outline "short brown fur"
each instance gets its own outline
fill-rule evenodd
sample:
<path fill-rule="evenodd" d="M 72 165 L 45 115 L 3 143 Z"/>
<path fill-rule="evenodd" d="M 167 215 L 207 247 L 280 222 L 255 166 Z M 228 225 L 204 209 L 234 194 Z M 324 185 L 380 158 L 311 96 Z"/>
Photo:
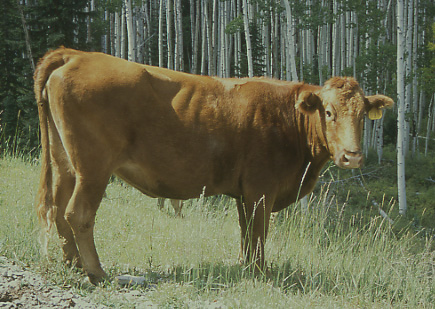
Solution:
<path fill-rule="evenodd" d="M 205 190 L 206 195 L 226 194 L 236 199 L 241 230 L 241 255 L 261 268 L 265 267 L 264 246 L 271 212 L 280 210 L 312 191 L 322 167 L 330 159 L 343 168 L 359 167 L 362 162 L 360 143 L 363 114 L 375 104 L 380 108 L 391 106 L 394 102 L 389 98 L 381 95 L 365 97 L 354 78 L 333 77 L 324 87 L 262 78 L 240 79 L 224 79 L 188 74 L 130 62 L 99 53 L 88 53 L 61 48 L 46 54 L 39 63 L 35 75 L 35 93 L 39 109 L 42 149 L 42 167 L 37 206 L 39 216 L 47 231 L 54 221 L 62 239 L 65 259 L 83 266 L 92 282 L 96 283 L 105 276 L 94 245 L 93 230 L 95 216 L 110 176 L 115 174 L 147 195 L 182 200 L 197 197 Z"/>

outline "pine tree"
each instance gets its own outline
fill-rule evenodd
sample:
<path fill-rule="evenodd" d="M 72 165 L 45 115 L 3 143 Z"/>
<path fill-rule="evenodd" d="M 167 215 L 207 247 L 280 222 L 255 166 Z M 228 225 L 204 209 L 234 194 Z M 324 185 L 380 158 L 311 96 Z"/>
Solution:
<path fill-rule="evenodd" d="M 23 30 L 19 9 L 15 0 L 3 0 L 0 5 L 0 41 L 0 110 L 2 113 L 1 125 L 2 129 L 2 134 L 0 137 L 0 147 L 15 152 L 19 147 L 23 150 L 29 150 L 33 148 L 37 145 L 37 118 L 36 107 L 34 103 L 32 87 L 33 83 L 33 69 L 28 59 L 26 59 L 26 41 Z"/>

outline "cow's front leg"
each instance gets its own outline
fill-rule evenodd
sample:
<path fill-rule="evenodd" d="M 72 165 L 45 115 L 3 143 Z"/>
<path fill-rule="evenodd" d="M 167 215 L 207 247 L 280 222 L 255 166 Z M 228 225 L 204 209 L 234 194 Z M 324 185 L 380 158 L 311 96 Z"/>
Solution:
<path fill-rule="evenodd" d="M 254 264 L 255 271 L 263 272 L 266 267 L 264 248 L 268 230 L 271 211 L 272 207 L 266 203 L 265 198 L 264 197 L 254 202 L 246 200 L 237 200 L 237 205 L 239 216 L 239 222 L 241 230 L 241 247 L 240 256 L 243 261 Z"/>
<path fill-rule="evenodd" d="M 102 182 L 98 185 L 96 181 L 87 181 L 83 179 L 77 178 L 77 182 L 72 196 L 65 213 L 65 218 L 73 230 L 75 240 L 80 254 L 82 265 L 92 283 L 96 284 L 106 277 L 106 274 L 102 268 L 99 259 L 95 246 L 93 233 L 96 213 L 102 198 L 107 182 Z"/>

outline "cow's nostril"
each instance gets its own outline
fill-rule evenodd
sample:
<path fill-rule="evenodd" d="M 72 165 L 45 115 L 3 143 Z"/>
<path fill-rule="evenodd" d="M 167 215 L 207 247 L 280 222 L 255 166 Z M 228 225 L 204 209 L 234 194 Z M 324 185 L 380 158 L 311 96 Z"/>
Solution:
<path fill-rule="evenodd" d="M 348 151 L 345 151 L 341 158 L 341 162 L 342 167 L 349 168 L 357 168 L 361 166 L 362 162 L 362 153 L 359 151 L 352 152 Z"/>

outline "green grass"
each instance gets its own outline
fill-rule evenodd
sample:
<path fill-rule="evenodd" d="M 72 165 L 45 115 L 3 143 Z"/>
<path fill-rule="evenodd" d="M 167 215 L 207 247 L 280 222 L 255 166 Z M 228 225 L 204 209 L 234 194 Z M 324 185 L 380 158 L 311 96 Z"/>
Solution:
<path fill-rule="evenodd" d="M 271 271 L 267 278 L 254 277 L 246 267 L 238 265 L 239 233 L 236 205 L 229 199 L 214 202 L 209 199 L 188 201 L 183 210 L 184 218 L 174 218 L 172 209 L 158 211 L 155 201 L 116 180 L 109 185 L 97 216 L 95 239 L 100 258 L 106 271 L 113 276 L 124 273 L 145 275 L 149 284 L 145 291 L 152 302 L 163 308 L 186 307 L 198 308 L 218 306 L 234 308 L 337 308 L 433 307 L 435 292 L 433 277 L 435 269 L 435 257 L 430 236 L 412 228 L 402 229 L 391 225 L 366 204 L 358 211 L 352 207 L 353 195 L 346 199 L 329 183 L 320 188 L 310 202 L 308 212 L 301 212 L 299 207 L 293 205 L 273 219 L 266 247 L 266 255 Z M 38 183 L 39 166 L 24 158 L 0 158 L 0 254 L 27 265 L 40 272 L 50 281 L 90 297 L 93 301 L 117 308 L 129 308 L 134 307 L 128 299 L 120 298 L 116 284 L 94 287 L 85 282 L 83 274 L 62 265 L 59 243 L 54 232 L 50 245 L 49 260 L 39 254 L 38 225 L 33 205 Z M 395 207 L 387 196 L 382 206 L 394 218 Z M 377 199 L 378 204 L 382 204 L 382 199 Z"/>

